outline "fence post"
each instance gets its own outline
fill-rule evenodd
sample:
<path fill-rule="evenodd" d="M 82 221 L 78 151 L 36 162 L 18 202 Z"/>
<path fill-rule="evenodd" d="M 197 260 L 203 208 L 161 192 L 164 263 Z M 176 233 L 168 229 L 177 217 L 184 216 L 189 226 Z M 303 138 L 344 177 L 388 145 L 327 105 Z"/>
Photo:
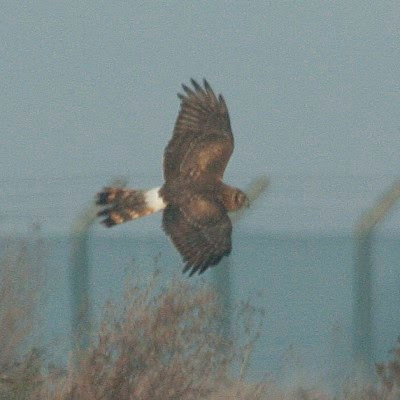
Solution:
<path fill-rule="evenodd" d="M 220 326 L 222 334 L 226 337 L 231 337 L 232 298 L 232 278 L 231 273 L 234 262 L 231 257 L 223 259 L 220 265 L 213 269 L 214 273 L 214 280 L 221 307 Z M 262 175 L 261 177 L 254 179 L 247 188 L 246 193 L 249 199 L 250 206 L 252 206 L 254 203 L 267 188 L 269 184 L 268 178 Z M 230 214 L 230 216 L 232 223 L 236 223 L 240 219 L 241 219 L 246 211 L 246 209 L 242 209 L 234 213 Z"/>
<path fill-rule="evenodd" d="M 70 285 L 72 328 L 72 344 L 74 355 L 78 354 L 80 350 L 86 348 L 88 344 L 91 322 L 90 323 L 89 298 L 89 291 L 90 277 L 88 248 L 89 234 L 89 230 L 95 219 L 96 215 L 96 208 L 92 204 L 89 208 L 79 215 L 72 228 L 71 241 L 70 270 Z"/>
<path fill-rule="evenodd" d="M 72 227 L 71 238 L 70 273 L 70 287 L 72 324 L 72 345 L 75 362 L 80 350 L 84 349 L 88 346 L 91 326 L 90 309 L 89 295 L 90 277 L 89 248 L 90 229 L 96 218 L 98 207 L 91 203 L 86 210 L 79 214 Z M 125 185 L 124 180 L 118 179 L 111 182 L 109 186 L 120 187 Z"/>
<path fill-rule="evenodd" d="M 353 300 L 353 322 L 354 326 L 353 341 L 353 350 L 355 365 L 357 370 L 357 374 L 362 378 L 366 378 L 371 374 L 373 365 L 373 327 L 372 308 L 373 304 L 372 295 L 372 257 L 374 230 L 400 198 L 400 181 L 396 181 L 392 186 L 372 208 L 362 215 L 355 228 L 356 246 L 354 265 Z"/>

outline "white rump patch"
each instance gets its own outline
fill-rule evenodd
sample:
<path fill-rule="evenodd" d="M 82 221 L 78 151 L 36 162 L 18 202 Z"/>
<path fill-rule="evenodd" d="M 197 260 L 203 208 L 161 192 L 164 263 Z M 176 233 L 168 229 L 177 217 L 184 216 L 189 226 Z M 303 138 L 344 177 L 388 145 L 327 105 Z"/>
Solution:
<path fill-rule="evenodd" d="M 158 187 L 147 191 L 144 193 L 144 197 L 146 205 L 146 206 L 150 208 L 155 212 L 159 211 L 165 208 L 166 206 L 162 198 L 159 194 L 160 187 Z"/>

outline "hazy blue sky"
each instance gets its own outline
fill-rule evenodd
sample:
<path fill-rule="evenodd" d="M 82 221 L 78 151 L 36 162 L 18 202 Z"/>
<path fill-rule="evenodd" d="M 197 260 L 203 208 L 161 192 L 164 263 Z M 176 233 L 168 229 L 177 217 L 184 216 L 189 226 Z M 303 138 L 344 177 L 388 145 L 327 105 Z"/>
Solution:
<path fill-rule="evenodd" d="M 135 187 L 162 183 L 161 163 L 163 150 L 171 135 L 179 105 L 176 95 L 182 82 L 206 77 L 216 92 L 223 92 L 229 108 L 237 146 L 225 176 L 231 183 L 245 186 L 253 176 L 266 172 L 272 179 L 271 192 L 248 217 L 248 227 L 278 231 L 349 229 L 356 218 L 398 174 L 400 142 L 400 3 L 396 1 L 365 2 L 361 1 L 206 1 L 132 2 L 73 1 L 65 2 L 45 1 L 25 2 L 3 1 L 0 19 L 0 138 L 0 168 L 1 172 L 0 221 L 8 230 L 37 218 L 45 225 L 67 229 L 79 209 L 90 201 L 94 192 L 116 175 L 125 175 Z M 159 223 L 153 216 L 150 222 L 141 222 L 141 230 Z M 400 221 L 398 208 L 393 219 Z"/>

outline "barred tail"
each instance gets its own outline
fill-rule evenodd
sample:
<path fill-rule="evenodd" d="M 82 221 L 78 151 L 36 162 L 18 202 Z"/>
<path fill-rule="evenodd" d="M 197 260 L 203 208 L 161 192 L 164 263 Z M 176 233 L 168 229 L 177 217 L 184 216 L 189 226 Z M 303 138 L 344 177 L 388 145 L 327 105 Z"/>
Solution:
<path fill-rule="evenodd" d="M 166 205 L 159 193 L 159 187 L 149 190 L 139 190 L 107 187 L 97 194 L 96 204 L 105 207 L 97 213 L 98 216 L 105 217 L 102 222 L 105 226 L 109 227 L 148 215 L 163 209 Z"/>

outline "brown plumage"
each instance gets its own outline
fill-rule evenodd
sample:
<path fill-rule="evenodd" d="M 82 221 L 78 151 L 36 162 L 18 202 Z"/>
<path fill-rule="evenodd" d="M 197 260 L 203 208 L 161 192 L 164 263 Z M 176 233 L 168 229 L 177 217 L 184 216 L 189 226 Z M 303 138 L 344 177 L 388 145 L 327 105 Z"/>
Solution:
<path fill-rule="evenodd" d="M 203 88 L 196 81 L 192 80 L 193 89 L 182 85 L 185 94 L 177 94 L 181 101 L 181 106 L 172 137 L 165 150 L 164 157 L 164 174 L 165 182 L 163 186 L 149 191 L 109 188 L 98 194 L 97 204 L 107 206 L 97 214 L 106 217 L 102 222 L 109 227 L 163 209 L 163 228 L 181 254 L 185 263 L 184 273 L 190 269 L 190 276 L 197 272 L 202 273 L 209 267 L 217 264 L 222 258 L 231 252 L 231 241 L 232 225 L 227 212 L 236 210 L 249 203 L 246 195 L 238 189 L 227 185 L 222 182 L 224 171 L 235 146 L 227 107 L 222 95 L 216 96 L 205 79 Z"/>

